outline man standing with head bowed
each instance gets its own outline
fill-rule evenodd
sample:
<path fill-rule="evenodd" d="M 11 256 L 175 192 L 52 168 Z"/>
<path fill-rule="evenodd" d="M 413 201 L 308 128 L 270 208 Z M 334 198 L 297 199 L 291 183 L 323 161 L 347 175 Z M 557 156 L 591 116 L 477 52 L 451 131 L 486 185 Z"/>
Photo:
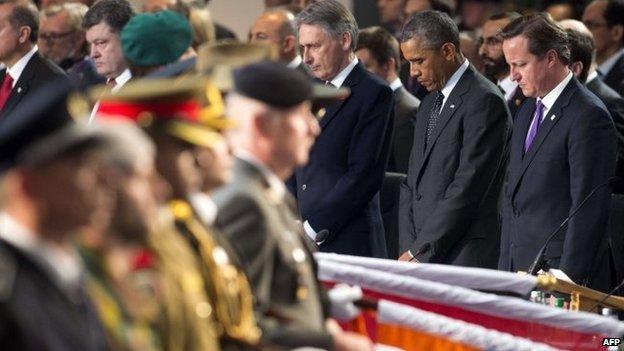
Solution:
<path fill-rule="evenodd" d="M 335 0 L 311 3 L 296 19 L 304 62 L 316 78 L 335 88 L 346 87 L 351 89 L 351 96 L 327 107 L 326 112 L 320 121 L 322 131 L 310 153 L 310 163 L 296 171 L 295 176 L 289 182 L 290 190 L 296 195 L 306 234 L 319 245 L 321 251 L 363 256 L 386 257 L 384 230 L 380 209 L 379 194 L 390 150 L 393 110 L 392 90 L 382 81 L 367 71 L 354 55 L 358 33 L 358 28 L 353 16 L 345 7 Z"/>
<path fill-rule="evenodd" d="M 565 220 L 594 189 L 598 189 L 547 246 L 545 253 L 549 266 L 563 270 L 574 282 L 601 290 L 608 289 L 608 267 L 605 237 L 610 197 L 608 189 L 604 185 L 614 172 L 617 149 L 615 131 L 612 120 L 603 103 L 576 80 L 568 67 L 570 60 L 570 50 L 566 32 L 544 14 L 535 14 L 513 20 L 503 31 L 503 51 L 510 66 L 513 80 L 517 81 L 525 96 L 534 98 L 526 101 L 519 110 L 514 123 L 514 132 L 511 139 L 508 177 L 503 206 L 503 221 L 499 269 L 514 271 L 527 270 L 551 233 Z"/>
<path fill-rule="evenodd" d="M 401 47 L 404 57 L 410 62 L 411 74 L 430 92 L 421 104 L 417 115 L 407 180 L 401 187 L 399 217 L 401 260 L 495 268 L 499 247 L 499 211 L 498 200 L 503 180 L 504 152 L 509 130 L 509 111 L 499 89 L 474 69 L 459 50 L 459 30 L 449 16 L 439 11 L 424 11 L 416 14 L 404 25 Z"/>

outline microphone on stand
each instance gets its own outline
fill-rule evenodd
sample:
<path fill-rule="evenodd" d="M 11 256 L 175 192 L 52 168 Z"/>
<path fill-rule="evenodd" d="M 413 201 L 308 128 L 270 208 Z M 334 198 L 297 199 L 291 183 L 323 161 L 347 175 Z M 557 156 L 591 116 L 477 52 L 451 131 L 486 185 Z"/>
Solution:
<path fill-rule="evenodd" d="M 618 184 L 622 180 L 618 177 L 610 177 L 608 181 L 597 186 L 590 192 L 572 212 L 569 216 L 565 218 L 563 222 L 559 226 L 559 227 L 552 232 L 536 256 L 528 271 L 529 275 L 536 275 L 539 270 L 543 268 L 546 262 L 545 253 L 546 249 L 551 241 L 568 223 L 577 213 L 592 196 L 600 189 L 606 186 L 612 187 Z"/>

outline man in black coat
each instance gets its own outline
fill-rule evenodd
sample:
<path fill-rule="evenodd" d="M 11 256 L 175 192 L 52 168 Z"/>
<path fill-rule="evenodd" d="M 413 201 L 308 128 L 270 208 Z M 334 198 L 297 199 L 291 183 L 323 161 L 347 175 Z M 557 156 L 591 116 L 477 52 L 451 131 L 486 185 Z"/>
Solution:
<path fill-rule="evenodd" d="M 6 197 L 11 199 L 0 206 L 0 304 L 0 349 L 33 351 L 44 350 L 54 351 L 71 350 L 106 350 L 106 341 L 95 311 L 84 290 L 81 267 L 72 248 L 71 235 L 80 229 L 93 224 L 95 218 L 106 218 L 110 213 L 107 204 L 111 200 L 100 175 L 101 170 L 97 150 L 107 145 L 106 138 L 93 129 L 87 129 L 74 123 L 65 107 L 66 87 L 62 82 L 52 82 L 25 99 L 23 104 L 15 109 L 16 118 L 9 116 L 0 131 L 0 165 L 1 187 Z"/>
<path fill-rule="evenodd" d="M 341 4 L 334 0 L 311 3 L 296 19 L 303 59 L 316 78 L 335 87 L 349 87 L 352 93 L 347 99 L 329 105 L 320 122 L 322 131 L 310 153 L 310 163 L 296 171 L 295 176 L 289 182 L 290 190 L 296 195 L 306 234 L 318 244 L 321 251 L 364 256 L 386 257 L 385 239 L 380 207 L 379 195 L 390 150 L 393 108 L 392 90 L 378 78 L 367 71 L 354 55 L 358 29 L 353 15 Z"/>
<path fill-rule="evenodd" d="M 618 147 L 616 169 L 615 175 L 624 179 L 624 98 L 600 79 L 596 70 L 596 64 L 594 60 L 594 46 L 591 32 L 585 27 L 583 23 L 575 20 L 566 20 L 559 23 L 562 27 L 566 28 L 569 38 L 571 53 L 571 61 L 570 68 L 580 82 L 585 82 L 585 86 L 593 93 L 604 103 L 612 118 L 617 132 L 618 143 Z M 619 194 L 624 193 L 624 184 L 619 183 L 612 191 Z"/>
<path fill-rule="evenodd" d="M 598 65 L 597 70 L 602 80 L 619 94 L 624 96 L 624 0 L 595 0 L 586 7 L 583 14 L 583 22 L 589 28 L 593 35 L 596 48 L 596 60 Z"/>
<path fill-rule="evenodd" d="M 387 30 L 381 27 L 371 27 L 362 30 L 359 34 L 355 54 L 368 71 L 383 79 L 393 91 L 394 101 L 394 120 L 392 148 L 387 171 L 406 174 L 407 172 L 411 147 L 413 143 L 413 124 L 415 120 L 415 113 L 421 101 L 409 93 L 403 85 L 398 75 L 400 60 L 399 43 Z"/>
<path fill-rule="evenodd" d="M 509 111 L 499 89 L 476 71 L 459 51 L 459 35 L 457 27 L 448 15 L 435 11 L 418 12 L 404 27 L 401 48 L 405 58 L 411 63 L 411 74 L 430 91 L 420 106 L 416 119 L 414 143 L 412 148 L 407 181 L 402 185 L 400 198 L 399 247 L 402 253 L 400 260 L 484 267 L 495 267 L 498 253 L 500 227 L 498 201 L 503 179 L 504 153 L 510 122 Z"/>
<path fill-rule="evenodd" d="M 0 61 L 7 67 L 0 71 L 0 78 L 2 82 L 0 88 L 0 126 L 4 120 L 21 102 L 23 98 L 47 82 L 65 76 L 64 72 L 51 62 L 43 58 L 39 53 L 36 45 L 38 33 L 38 13 L 35 5 L 29 2 L 7 1 L 0 4 L 0 18 L 6 23 L 2 24 L 12 29 L 3 30 L 0 35 Z"/>
<path fill-rule="evenodd" d="M 617 143 L 613 123 L 603 103 L 574 78 L 568 67 L 570 63 L 570 51 L 566 32 L 544 14 L 534 14 L 514 20 L 503 31 L 503 49 L 514 80 L 518 81 L 527 99 L 519 111 L 514 124 L 514 131 L 511 141 L 507 183 L 503 207 L 503 220 L 499 269 L 512 271 L 527 270 L 551 233 L 596 189 L 584 206 L 552 240 L 548 245 L 545 254 L 550 267 L 561 269 L 575 282 L 601 290 L 609 289 L 609 274 L 606 235 L 610 195 L 605 183 L 614 173 Z"/>

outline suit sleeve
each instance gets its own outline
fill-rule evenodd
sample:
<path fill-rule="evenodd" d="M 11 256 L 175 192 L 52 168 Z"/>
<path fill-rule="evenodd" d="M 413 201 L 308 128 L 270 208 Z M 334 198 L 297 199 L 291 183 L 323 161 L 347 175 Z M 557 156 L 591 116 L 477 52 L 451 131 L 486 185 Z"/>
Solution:
<path fill-rule="evenodd" d="M 271 287 L 274 273 L 272 269 L 277 249 L 275 240 L 267 232 L 267 224 L 260 205 L 256 200 L 248 196 L 238 195 L 221 204 L 218 212 L 217 225 L 222 231 L 239 257 L 246 274 L 251 284 L 255 300 L 255 311 L 259 325 L 263 332 L 262 342 L 271 345 L 278 345 L 283 347 L 292 348 L 307 346 L 330 350 L 333 348 L 333 340 L 330 334 L 311 330 L 295 326 L 284 326 L 268 314 L 271 304 Z"/>
<path fill-rule="evenodd" d="M 364 105 L 360 113 L 359 119 L 354 129 L 349 145 L 348 160 L 348 171 L 340 177 L 332 189 L 327 192 L 316 207 L 315 211 L 309 214 L 306 219 L 317 232 L 324 229 L 328 230 L 330 236 L 337 232 L 355 216 L 362 212 L 381 187 L 389 155 L 393 120 L 393 97 L 391 89 L 386 86 L 380 86 L 379 91 L 374 98 L 363 101 Z"/>
<path fill-rule="evenodd" d="M 616 141 L 615 130 L 611 119 L 607 112 L 599 108 L 595 108 L 586 112 L 575 116 L 568 140 L 568 158 L 570 173 L 569 177 L 571 205 L 570 210 L 575 209 L 586 196 L 597 186 L 606 182 L 614 173 L 616 154 Z M 566 233 L 560 265 L 561 269 L 577 283 L 582 283 L 589 277 L 598 248 L 606 232 L 610 199 L 610 193 L 607 186 L 599 190 L 569 222 Z"/>
<path fill-rule="evenodd" d="M 503 98 L 493 93 L 487 93 L 483 98 L 468 102 L 468 107 L 463 116 L 463 133 L 461 155 L 453 179 L 446 189 L 444 196 L 423 226 L 422 230 L 427 236 L 436 238 L 432 243 L 429 262 L 436 262 L 447 255 L 449 249 L 453 247 L 463 236 L 467 229 L 467 225 L 476 217 L 482 203 L 504 161 L 504 151 L 507 140 L 509 125 L 509 113 Z M 418 247 L 412 247 L 413 252 L 417 251 Z"/>

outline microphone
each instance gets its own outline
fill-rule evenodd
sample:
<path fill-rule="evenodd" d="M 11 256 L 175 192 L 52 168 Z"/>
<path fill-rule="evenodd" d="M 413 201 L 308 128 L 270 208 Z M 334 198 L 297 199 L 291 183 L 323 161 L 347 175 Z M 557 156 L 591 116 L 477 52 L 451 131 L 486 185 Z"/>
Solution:
<path fill-rule="evenodd" d="M 536 275 L 539 270 L 543 268 L 546 262 L 545 255 L 545 251 L 548 245 L 555 236 L 557 234 L 561 231 L 576 214 L 593 195 L 600 189 L 606 186 L 612 187 L 618 184 L 622 180 L 618 177 L 610 177 L 608 181 L 597 186 L 592 190 L 572 212 L 569 216 L 565 218 L 563 222 L 559 226 L 559 227 L 552 232 L 536 256 L 528 271 L 529 275 Z"/>
<path fill-rule="evenodd" d="M 419 262 L 416 258 L 416 257 L 425 253 L 429 251 L 431 247 L 431 243 L 429 242 L 427 242 L 420 247 L 416 253 L 412 255 L 412 258 L 408 261 L 411 262 L 415 260 L 417 261 L 415 262 Z"/>

